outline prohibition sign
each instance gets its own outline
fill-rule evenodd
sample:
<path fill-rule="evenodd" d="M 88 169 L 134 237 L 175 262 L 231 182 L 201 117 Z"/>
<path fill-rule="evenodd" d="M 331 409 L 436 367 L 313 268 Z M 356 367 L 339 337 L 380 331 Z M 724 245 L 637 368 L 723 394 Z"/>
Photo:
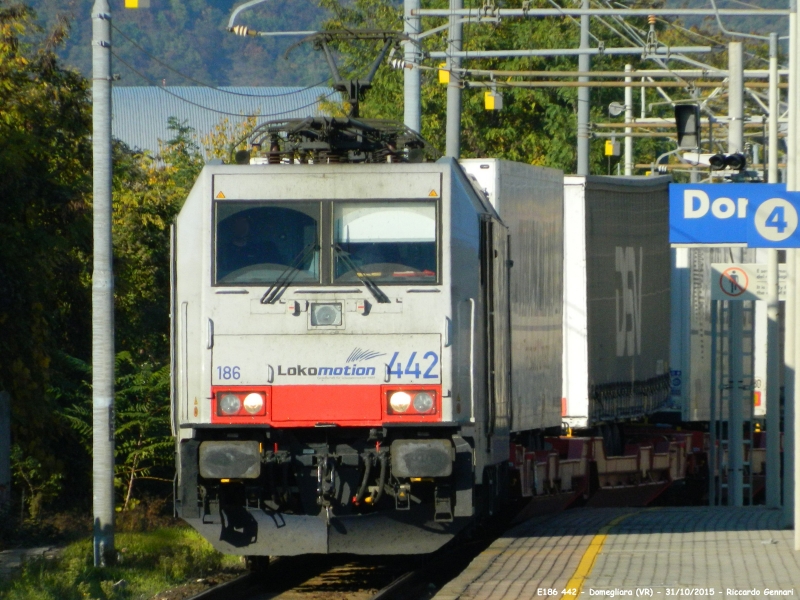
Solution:
<path fill-rule="evenodd" d="M 730 267 L 721 274 L 719 282 L 719 286 L 723 293 L 731 297 L 736 297 L 742 295 L 747 289 L 749 281 L 746 271 L 738 267 Z"/>

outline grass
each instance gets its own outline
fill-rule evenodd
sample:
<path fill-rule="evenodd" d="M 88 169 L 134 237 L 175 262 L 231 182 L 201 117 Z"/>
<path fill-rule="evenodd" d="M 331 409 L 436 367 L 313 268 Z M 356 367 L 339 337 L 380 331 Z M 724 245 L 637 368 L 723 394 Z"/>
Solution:
<path fill-rule="evenodd" d="M 84 539 L 68 545 L 60 556 L 54 559 L 42 558 L 26 562 L 18 573 L 7 581 L 0 581 L 0 598 L 10 600 L 144 600 L 171 587 L 224 570 L 242 569 L 239 557 L 225 556 L 217 552 L 192 528 L 174 527 L 139 533 L 119 533 L 114 537 L 119 559 L 117 565 L 106 567 L 93 567 L 92 539 Z"/>

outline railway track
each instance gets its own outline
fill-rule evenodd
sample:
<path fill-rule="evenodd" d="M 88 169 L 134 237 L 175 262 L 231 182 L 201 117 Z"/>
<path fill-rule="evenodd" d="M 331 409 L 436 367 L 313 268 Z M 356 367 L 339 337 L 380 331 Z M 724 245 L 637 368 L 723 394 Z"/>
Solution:
<path fill-rule="evenodd" d="M 296 557 L 282 557 L 271 561 L 268 570 L 261 574 L 250 573 L 194 596 L 189 600 L 370 600 L 377 597 L 383 600 L 390 600 L 396 596 L 387 594 L 388 590 L 398 589 L 398 582 L 408 578 L 420 564 L 418 557 L 379 557 L 307 555 Z"/>
<path fill-rule="evenodd" d="M 466 566 L 506 529 L 517 510 L 512 510 L 504 520 L 499 520 L 480 530 L 470 539 L 451 544 L 432 555 L 414 556 L 340 556 L 308 555 L 273 559 L 264 574 L 248 574 L 210 589 L 187 600 L 428 600 L 445 584 L 464 570 Z"/>

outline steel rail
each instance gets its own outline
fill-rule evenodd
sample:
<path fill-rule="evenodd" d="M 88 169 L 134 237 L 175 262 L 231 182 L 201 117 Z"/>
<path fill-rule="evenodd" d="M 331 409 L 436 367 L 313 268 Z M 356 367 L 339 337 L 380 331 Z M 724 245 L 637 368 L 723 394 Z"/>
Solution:
<path fill-rule="evenodd" d="M 370 598 L 370 600 L 390 600 L 393 598 L 403 590 L 414 583 L 420 578 L 421 571 L 420 569 L 408 572 L 400 576 L 383 588 Z"/>
<path fill-rule="evenodd" d="M 207 589 L 202 592 L 187 599 L 188 600 L 227 600 L 243 593 L 257 582 L 257 575 L 253 573 L 248 572 L 234 579 Z"/>

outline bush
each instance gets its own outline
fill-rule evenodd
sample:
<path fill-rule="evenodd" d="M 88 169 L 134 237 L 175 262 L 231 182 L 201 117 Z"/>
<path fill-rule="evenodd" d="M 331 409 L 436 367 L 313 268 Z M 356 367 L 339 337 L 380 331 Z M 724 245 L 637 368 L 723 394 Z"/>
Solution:
<path fill-rule="evenodd" d="M 115 541 L 118 552 L 118 564 L 107 567 L 93 567 L 92 539 L 85 539 L 67 546 L 57 559 L 40 558 L 26 562 L 18 574 L 9 581 L 0 582 L 0 597 L 9 600 L 129 600 L 149 598 L 161 591 L 193 579 L 202 578 L 221 570 L 239 570 L 243 567 L 238 557 L 227 557 L 217 552 L 194 530 L 187 528 L 162 528 L 151 532 L 118 534 Z"/>

